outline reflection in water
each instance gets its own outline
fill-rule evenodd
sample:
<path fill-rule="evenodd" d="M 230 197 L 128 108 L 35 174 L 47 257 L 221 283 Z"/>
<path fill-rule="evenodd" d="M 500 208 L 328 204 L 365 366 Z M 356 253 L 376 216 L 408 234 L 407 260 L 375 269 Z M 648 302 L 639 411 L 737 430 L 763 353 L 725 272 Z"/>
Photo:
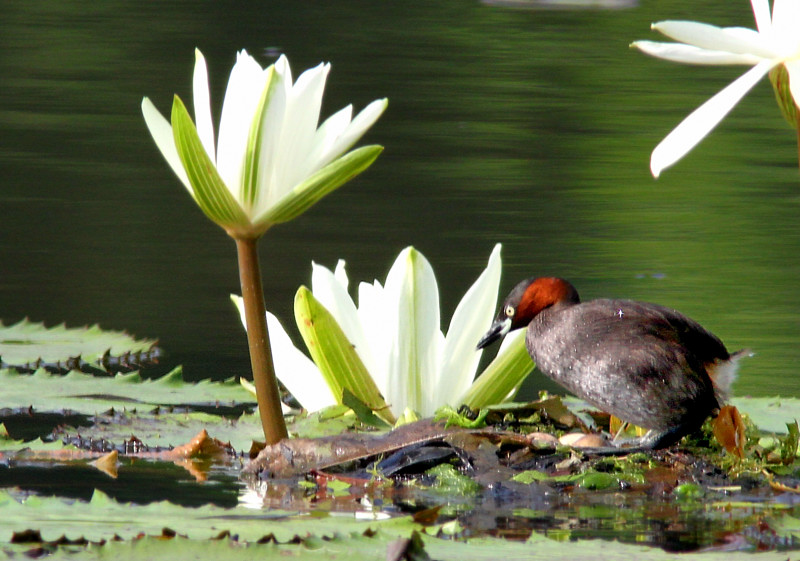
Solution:
<path fill-rule="evenodd" d="M 732 348 L 754 349 L 733 391 L 740 394 L 800 396 L 800 381 L 792 374 L 800 356 L 798 195 L 795 138 L 786 132 L 767 83 L 759 85 L 723 123 L 724 133 L 709 138 L 656 183 L 648 173 L 651 148 L 689 111 L 737 76 L 737 69 L 708 69 L 700 82 L 693 69 L 651 60 L 628 50 L 628 43 L 646 33 L 650 22 L 679 14 L 686 5 L 667 2 L 624 10 L 520 10 L 474 2 L 345 3 L 310 5 L 281 0 L 271 3 L 269 17 L 253 7 L 177 2 L 134 5 L 114 0 L 91 6 L 12 2 L 0 23 L 0 130 L 0 164 L 3 170 L 0 299 L 5 324 L 26 316 L 49 323 L 93 324 L 160 339 L 168 366 L 183 362 L 188 377 L 224 377 L 249 373 L 246 341 L 227 294 L 239 290 L 232 244 L 202 217 L 154 149 L 138 110 L 143 94 L 165 107 L 175 92 L 190 101 L 193 48 L 206 52 L 212 77 L 230 66 L 239 48 L 262 54 L 262 65 L 284 51 L 301 68 L 326 60 L 334 64 L 324 114 L 351 101 L 358 107 L 377 97 L 390 97 L 389 110 L 364 141 L 386 145 L 386 152 L 370 170 L 295 222 L 277 227 L 262 248 L 267 304 L 290 326 L 294 291 L 309 280 L 312 260 L 333 268 L 338 258 L 346 258 L 352 278 L 383 278 L 398 250 L 411 243 L 437 264 L 444 315 L 448 317 L 496 242 L 503 242 L 504 268 L 501 293 L 527 276 L 554 274 L 572 279 L 581 294 L 653 301 L 680 309 L 718 334 Z M 752 25 L 752 13 L 738 3 L 717 3 L 702 18 L 728 25 Z M 226 84 L 212 83 L 212 99 L 220 100 Z M 534 375 L 529 392 L 544 383 Z"/>

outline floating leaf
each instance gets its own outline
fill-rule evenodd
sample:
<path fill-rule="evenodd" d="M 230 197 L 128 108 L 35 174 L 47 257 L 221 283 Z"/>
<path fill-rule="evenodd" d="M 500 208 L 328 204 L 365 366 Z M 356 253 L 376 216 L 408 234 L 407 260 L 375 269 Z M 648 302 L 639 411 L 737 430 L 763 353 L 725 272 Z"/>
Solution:
<path fill-rule="evenodd" d="M 205 381 L 191 383 L 183 380 L 182 369 L 179 367 L 158 379 L 144 379 L 137 373 L 121 374 L 111 377 L 96 377 L 75 370 L 65 375 L 53 374 L 41 369 L 32 374 L 21 374 L 13 370 L 0 370 L 0 407 L 18 408 L 31 407 L 37 410 L 59 411 L 66 409 L 90 415 L 113 408 L 130 409 L 163 405 L 201 404 L 233 406 L 254 403 L 253 396 L 233 378 L 219 382 Z"/>
<path fill-rule="evenodd" d="M 102 330 L 97 324 L 91 327 L 68 328 L 63 324 L 48 329 L 43 323 L 35 323 L 25 319 L 7 327 L 0 322 L 0 367 L 5 368 L 12 367 L 29 370 L 45 367 L 61 370 L 77 369 L 87 365 L 109 371 L 129 370 L 134 367 L 156 361 L 160 351 L 155 346 L 157 340 L 147 339 L 138 340 L 123 331 Z"/>

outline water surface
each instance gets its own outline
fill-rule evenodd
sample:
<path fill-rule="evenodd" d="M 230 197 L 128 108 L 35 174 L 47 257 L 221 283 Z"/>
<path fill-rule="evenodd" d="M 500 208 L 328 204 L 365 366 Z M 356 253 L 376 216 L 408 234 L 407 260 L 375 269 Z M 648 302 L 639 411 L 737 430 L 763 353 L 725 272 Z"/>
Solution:
<path fill-rule="evenodd" d="M 675 306 L 719 334 L 733 350 L 747 346 L 758 353 L 743 366 L 735 391 L 739 394 L 800 396 L 795 366 L 800 359 L 798 187 L 795 135 L 782 119 L 767 81 L 757 86 L 705 142 L 656 182 L 648 172 L 649 151 L 689 112 L 744 71 L 740 68 L 688 67 L 651 59 L 627 47 L 634 38 L 657 38 L 648 25 L 660 19 L 692 19 L 726 25 L 754 26 L 748 2 L 662 0 L 619 10 L 524 10 L 463 0 L 384 2 L 167 2 L 6 2 L 0 24 L 0 161 L 4 178 L 0 193 L 0 316 L 6 324 L 23 318 L 75 325 L 91 323 L 160 339 L 169 365 L 182 363 L 192 379 L 248 374 L 246 342 L 227 294 L 239 291 L 233 242 L 201 214 L 154 147 L 138 109 L 145 94 L 167 113 L 174 92 L 190 103 L 193 48 L 199 47 L 208 59 L 217 111 L 236 50 L 246 48 L 265 65 L 285 51 L 296 73 L 321 61 L 332 62 L 323 115 L 351 102 L 359 109 L 378 96 L 391 99 L 388 111 L 364 140 L 387 148 L 374 167 L 297 220 L 270 230 L 261 244 L 267 305 L 291 326 L 294 290 L 310 280 L 311 260 L 331 266 L 346 258 L 352 281 L 382 278 L 399 250 L 412 243 L 434 263 L 442 294 L 443 316 L 448 318 L 461 295 L 484 267 L 494 242 L 503 243 L 503 292 L 528 275 L 549 274 L 570 278 L 584 297 L 630 297 Z M 543 384 L 534 378 L 529 393 Z"/>

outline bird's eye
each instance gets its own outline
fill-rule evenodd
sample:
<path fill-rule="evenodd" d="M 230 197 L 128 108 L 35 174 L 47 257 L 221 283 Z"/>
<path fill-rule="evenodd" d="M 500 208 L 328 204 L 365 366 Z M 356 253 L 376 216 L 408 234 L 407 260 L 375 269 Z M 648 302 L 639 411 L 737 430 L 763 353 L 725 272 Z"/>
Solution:
<path fill-rule="evenodd" d="M 507 306 L 505 309 L 505 315 L 510 318 L 513 318 L 515 314 L 515 308 L 512 306 Z"/>

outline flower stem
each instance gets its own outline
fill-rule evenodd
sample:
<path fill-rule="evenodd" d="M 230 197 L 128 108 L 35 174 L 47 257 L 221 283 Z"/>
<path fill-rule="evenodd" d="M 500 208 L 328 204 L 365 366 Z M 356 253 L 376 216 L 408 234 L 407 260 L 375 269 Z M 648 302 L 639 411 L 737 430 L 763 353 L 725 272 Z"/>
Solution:
<path fill-rule="evenodd" d="M 259 412 L 267 445 L 274 444 L 288 436 L 282 413 L 279 391 L 275 374 L 266 320 L 266 312 L 257 249 L 257 238 L 234 238 L 237 246 L 240 280 L 244 304 L 252 371 Z"/>
<path fill-rule="evenodd" d="M 798 148 L 798 165 L 800 168 L 800 107 L 796 107 L 796 120 L 797 120 L 795 128 L 796 128 Z"/>

